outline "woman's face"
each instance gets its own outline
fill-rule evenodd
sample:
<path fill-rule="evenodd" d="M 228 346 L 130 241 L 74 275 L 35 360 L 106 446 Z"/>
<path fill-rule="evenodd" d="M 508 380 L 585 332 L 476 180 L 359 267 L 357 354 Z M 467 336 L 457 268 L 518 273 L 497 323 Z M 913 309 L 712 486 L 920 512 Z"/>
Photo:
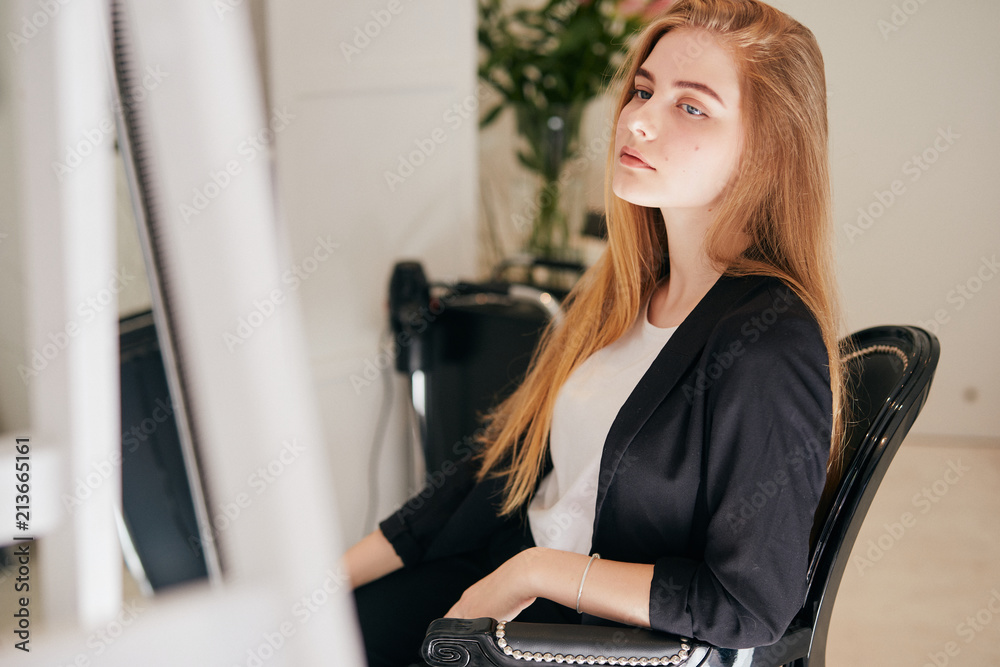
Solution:
<path fill-rule="evenodd" d="M 616 128 L 614 169 L 612 189 L 617 196 L 634 204 L 663 209 L 702 209 L 708 212 L 715 206 L 736 169 L 741 149 L 742 134 L 738 72 L 732 57 L 710 32 L 698 29 L 682 28 L 672 30 L 659 39 L 649 56 L 641 65 L 634 79 L 632 96 L 622 111 Z"/>

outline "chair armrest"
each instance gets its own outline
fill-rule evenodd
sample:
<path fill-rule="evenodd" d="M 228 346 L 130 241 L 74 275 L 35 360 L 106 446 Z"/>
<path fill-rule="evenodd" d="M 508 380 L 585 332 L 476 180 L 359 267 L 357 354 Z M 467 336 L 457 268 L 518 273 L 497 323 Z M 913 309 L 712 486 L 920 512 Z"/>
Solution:
<path fill-rule="evenodd" d="M 471 667 L 522 667 L 528 662 L 557 662 L 563 664 L 638 665 L 703 665 L 710 654 L 717 653 L 713 647 L 667 634 L 644 629 L 585 625 L 520 623 L 516 622 L 499 623 L 490 617 L 470 620 L 445 618 L 432 622 L 428 629 L 422 649 L 423 658 L 433 667 L 459 665 Z"/>

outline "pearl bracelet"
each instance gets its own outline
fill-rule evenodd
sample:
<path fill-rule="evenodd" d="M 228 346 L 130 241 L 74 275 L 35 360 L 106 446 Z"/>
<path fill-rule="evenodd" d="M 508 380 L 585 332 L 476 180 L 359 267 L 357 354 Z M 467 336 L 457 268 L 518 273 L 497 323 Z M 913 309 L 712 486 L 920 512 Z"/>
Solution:
<path fill-rule="evenodd" d="M 578 614 L 582 614 L 580 607 L 581 598 L 586 578 L 592 564 L 595 559 L 600 559 L 600 555 L 598 553 L 594 553 L 591 557 L 583 573 L 578 592 L 576 604 L 576 611 Z"/>

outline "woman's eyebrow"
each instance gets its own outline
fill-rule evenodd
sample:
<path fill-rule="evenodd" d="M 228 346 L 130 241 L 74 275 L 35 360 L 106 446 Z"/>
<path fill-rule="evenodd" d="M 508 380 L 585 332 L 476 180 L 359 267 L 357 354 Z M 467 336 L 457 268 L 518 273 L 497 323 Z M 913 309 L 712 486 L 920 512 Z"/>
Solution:
<path fill-rule="evenodd" d="M 699 91 L 709 95 L 717 101 L 726 109 L 726 105 L 718 94 L 710 87 L 702 83 L 682 80 L 673 81 L 673 87 L 678 88 L 685 88 Z M 651 72 L 643 67 L 638 67 L 634 77 L 642 77 L 655 84 L 655 78 Z"/>
<path fill-rule="evenodd" d="M 696 90 L 707 94 L 716 100 L 725 108 L 726 106 L 720 96 L 710 87 L 704 84 L 696 82 L 679 80 L 674 82 L 674 88 L 684 88 Z"/>

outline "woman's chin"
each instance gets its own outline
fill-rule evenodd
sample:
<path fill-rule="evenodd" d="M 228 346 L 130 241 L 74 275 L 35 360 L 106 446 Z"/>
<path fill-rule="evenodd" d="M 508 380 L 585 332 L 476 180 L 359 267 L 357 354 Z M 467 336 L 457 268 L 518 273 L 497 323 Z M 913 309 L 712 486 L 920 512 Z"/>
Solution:
<path fill-rule="evenodd" d="M 613 189 L 614 194 L 620 199 L 634 205 L 650 208 L 660 208 L 660 204 L 657 202 L 657 198 L 644 193 L 639 193 L 625 189 L 620 192 Z"/>
<path fill-rule="evenodd" d="M 612 183 L 612 191 L 615 196 L 622 200 L 633 204 L 647 206 L 648 204 L 643 203 L 644 198 L 640 195 L 643 193 L 637 191 L 637 189 L 625 182 L 616 175 Z"/>

